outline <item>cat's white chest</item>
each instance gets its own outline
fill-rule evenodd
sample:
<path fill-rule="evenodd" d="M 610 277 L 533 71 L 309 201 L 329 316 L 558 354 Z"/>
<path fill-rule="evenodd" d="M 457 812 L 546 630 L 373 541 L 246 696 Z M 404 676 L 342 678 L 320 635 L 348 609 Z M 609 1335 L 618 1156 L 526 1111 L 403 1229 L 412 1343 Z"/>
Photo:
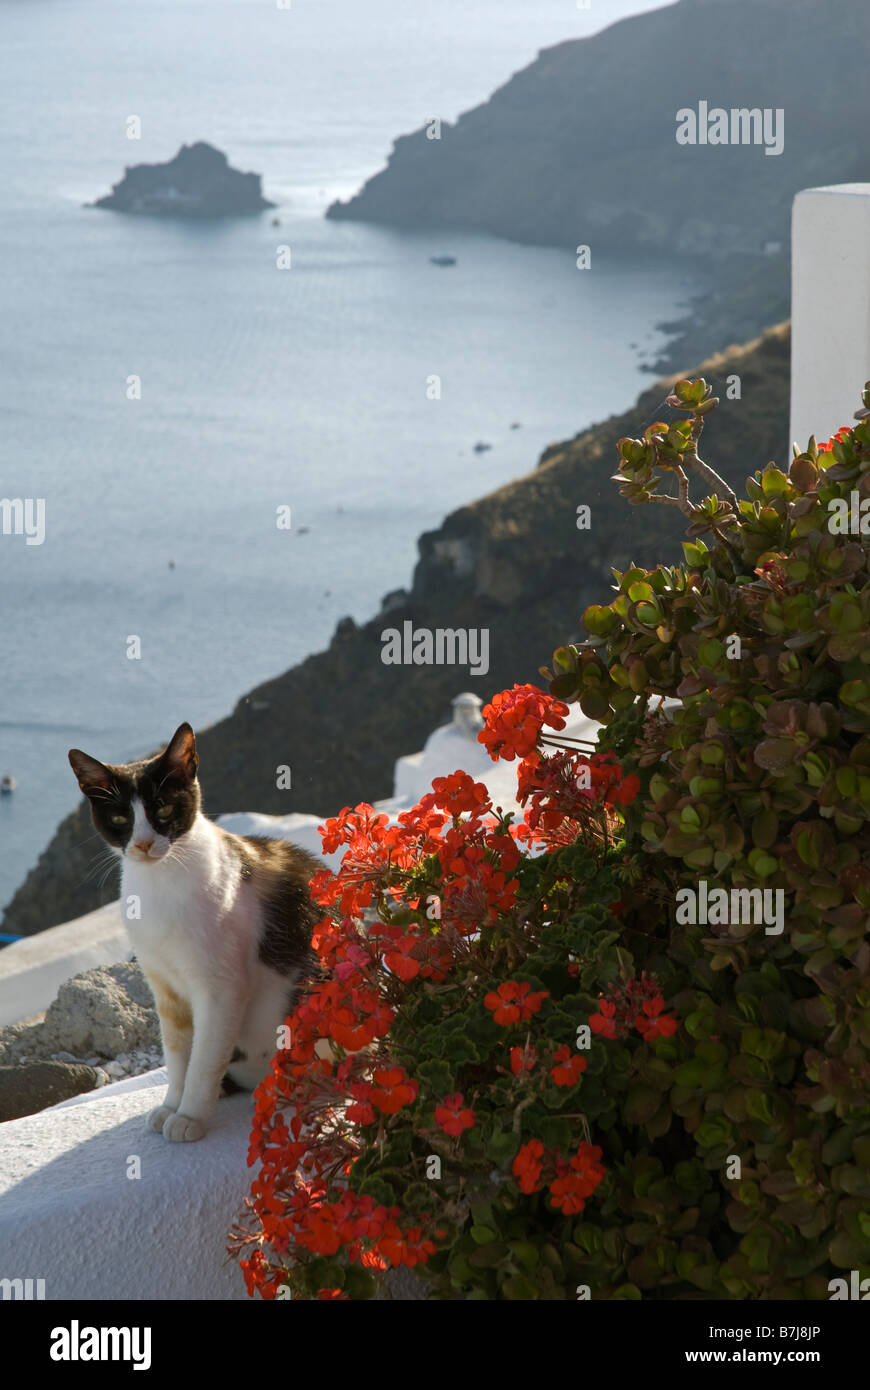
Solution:
<path fill-rule="evenodd" d="M 185 995 L 195 982 L 241 964 L 254 928 L 255 903 L 232 863 L 222 861 L 215 845 L 205 842 L 194 852 L 152 864 L 141 864 L 125 856 L 123 864 L 121 906 L 131 944 L 143 968 L 174 977 L 176 987 L 185 985 Z"/>

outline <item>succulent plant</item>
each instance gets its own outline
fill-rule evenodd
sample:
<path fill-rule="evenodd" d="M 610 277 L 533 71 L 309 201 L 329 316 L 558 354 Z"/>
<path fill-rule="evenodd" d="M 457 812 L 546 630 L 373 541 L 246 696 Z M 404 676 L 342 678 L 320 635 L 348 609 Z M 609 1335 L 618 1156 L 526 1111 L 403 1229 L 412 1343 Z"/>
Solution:
<path fill-rule="evenodd" d="M 621 1228 L 618 1239 L 626 1277 L 641 1290 L 687 1282 L 712 1297 L 827 1297 L 827 1280 L 846 1268 L 870 1272 L 870 668 L 870 543 L 861 529 L 861 503 L 870 497 L 870 382 L 855 426 L 795 453 L 787 474 L 771 464 L 755 472 L 740 500 L 697 455 L 702 428 L 717 403 L 703 379 L 678 382 L 667 404 L 687 418 L 651 425 L 642 438 L 618 441 L 620 491 L 631 503 L 678 506 L 689 522 L 682 565 L 615 572 L 615 598 L 584 613 L 588 641 L 560 650 L 548 674 L 552 692 L 606 725 L 601 742 L 642 777 L 642 790 L 627 815 L 626 850 L 641 850 L 651 875 L 681 886 L 782 892 L 786 928 L 773 936 L 759 922 L 671 925 L 661 977 L 695 1047 L 687 1056 L 675 1038 L 657 1046 L 662 1069 L 626 1079 L 658 1096 L 634 1105 L 682 1156 L 673 1170 L 641 1144 L 622 1175 L 634 1192 L 655 1195 L 635 1227 Z M 698 1226 L 709 1235 L 694 1251 L 681 1234 L 688 1217 L 678 1198 L 689 1191 Z M 580 1230 L 576 1241 L 606 1264 L 607 1235 Z M 695 1155 L 689 1162 L 674 1136 L 677 1124 L 694 1135 Z M 723 1170 L 728 1155 L 740 1157 L 742 1177 L 728 1182 Z M 697 503 L 689 499 L 690 484 L 701 480 L 709 494 Z M 660 696 L 681 702 L 666 720 Z M 632 1204 L 624 1187 L 615 1204 Z"/>

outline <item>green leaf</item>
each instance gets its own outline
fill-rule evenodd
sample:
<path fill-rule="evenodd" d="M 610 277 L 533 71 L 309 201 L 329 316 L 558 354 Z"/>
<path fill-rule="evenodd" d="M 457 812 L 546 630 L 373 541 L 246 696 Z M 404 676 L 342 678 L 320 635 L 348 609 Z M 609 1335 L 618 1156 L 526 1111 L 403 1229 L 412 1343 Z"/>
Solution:
<path fill-rule="evenodd" d="M 508 1245 L 512 1255 L 525 1271 L 533 1271 L 538 1264 L 540 1256 L 537 1246 L 528 1241 L 509 1241 Z"/>
<path fill-rule="evenodd" d="M 575 698 L 578 688 L 578 675 L 573 672 L 557 674 L 550 683 L 550 693 L 558 699 L 569 700 Z"/>
<path fill-rule="evenodd" d="M 538 1289 L 535 1284 L 522 1273 L 513 1273 L 501 1282 L 501 1289 L 506 1299 L 518 1301 L 536 1301 L 539 1297 Z"/>
<path fill-rule="evenodd" d="M 591 605 L 585 610 L 582 620 L 587 630 L 596 636 L 606 638 L 618 629 L 620 622 L 618 615 L 609 607 L 600 605 Z"/>
<path fill-rule="evenodd" d="M 607 696 L 601 690 L 584 690 L 580 696 L 579 702 L 582 712 L 589 718 L 598 722 L 605 722 L 610 713 L 610 704 Z"/>
<path fill-rule="evenodd" d="M 492 1227 L 484 1225 L 472 1225 L 470 1233 L 472 1238 L 476 1244 L 481 1246 L 489 1244 L 495 1241 L 497 1237 L 497 1233 Z"/>

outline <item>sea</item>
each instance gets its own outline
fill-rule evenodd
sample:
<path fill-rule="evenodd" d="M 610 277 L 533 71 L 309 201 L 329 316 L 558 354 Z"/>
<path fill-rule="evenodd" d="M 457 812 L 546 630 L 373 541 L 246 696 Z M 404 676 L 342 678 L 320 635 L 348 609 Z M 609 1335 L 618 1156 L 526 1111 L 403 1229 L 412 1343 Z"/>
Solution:
<path fill-rule="evenodd" d="M 0 769 L 18 782 L 14 795 L 0 797 L 0 907 L 6 904 L 79 795 L 65 754 L 71 745 L 118 763 L 164 743 L 182 719 L 200 728 L 226 715 L 245 692 L 327 645 L 340 617 L 368 619 L 388 591 L 410 584 L 419 533 L 436 528 L 450 511 L 531 470 L 544 446 L 628 406 L 650 381 L 643 368 L 667 342 L 655 325 L 681 313 L 698 287 L 682 266 L 662 261 L 617 262 L 596 245 L 590 270 L 578 270 L 573 247 L 535 249 L 484 236 L 414 233 L 324 219 L 325 208 L 383 167 L 394 139 L 436 116 L 448 121 L 482 101 L 546 46 L 585 35 L 650 5 L 626 0 L 357 0 L 0 0 L 0 498 L 44 501 L 43 543 L 0 533 Z M 197 139 L 225 151 L 234 167 L 259 172 L 275 212 L 211 223 L 131 217 L 86 206 L 121 178 L 126 165 L 166 160 Z M 336 710 L 336 758 L 353 735 L 354 709 Z M 431 256 L 455 256 L 451 267 L 433 265 Z"/>

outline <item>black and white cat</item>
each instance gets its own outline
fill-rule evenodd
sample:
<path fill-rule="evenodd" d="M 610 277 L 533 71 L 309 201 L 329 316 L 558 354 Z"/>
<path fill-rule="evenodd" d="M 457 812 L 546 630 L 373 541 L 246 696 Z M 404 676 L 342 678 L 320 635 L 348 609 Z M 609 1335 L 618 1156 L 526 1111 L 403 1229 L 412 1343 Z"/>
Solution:
<path fill-rule="evenodd" d="M 160 1020 L 169 1087 L 163 1104 L 148 1114 L 147 1126 L 172 1141 L 200 1140 L 219 1095 L 233 1089 L 254 1089 L 267 1073 L 278 1044 L 278 1029 L 293 1006 L 298 981 L 312 969 L 311 934 L 319 915 L 308 893 L 308 881 L 323 862 L 286 841 L 228 833 L 202 815 L 194 731 L 184 722 L 163 752 L 153 759 L 120 766 L 106 764 L 74 748 L 68 756 L 81 790 L 90 801 L 94 824 L 108 845 L 122 857 L 122 904 L 136 903 L 139 916 L 127 909 L 126 926 L 136 954 L 152 990 Z"/>

